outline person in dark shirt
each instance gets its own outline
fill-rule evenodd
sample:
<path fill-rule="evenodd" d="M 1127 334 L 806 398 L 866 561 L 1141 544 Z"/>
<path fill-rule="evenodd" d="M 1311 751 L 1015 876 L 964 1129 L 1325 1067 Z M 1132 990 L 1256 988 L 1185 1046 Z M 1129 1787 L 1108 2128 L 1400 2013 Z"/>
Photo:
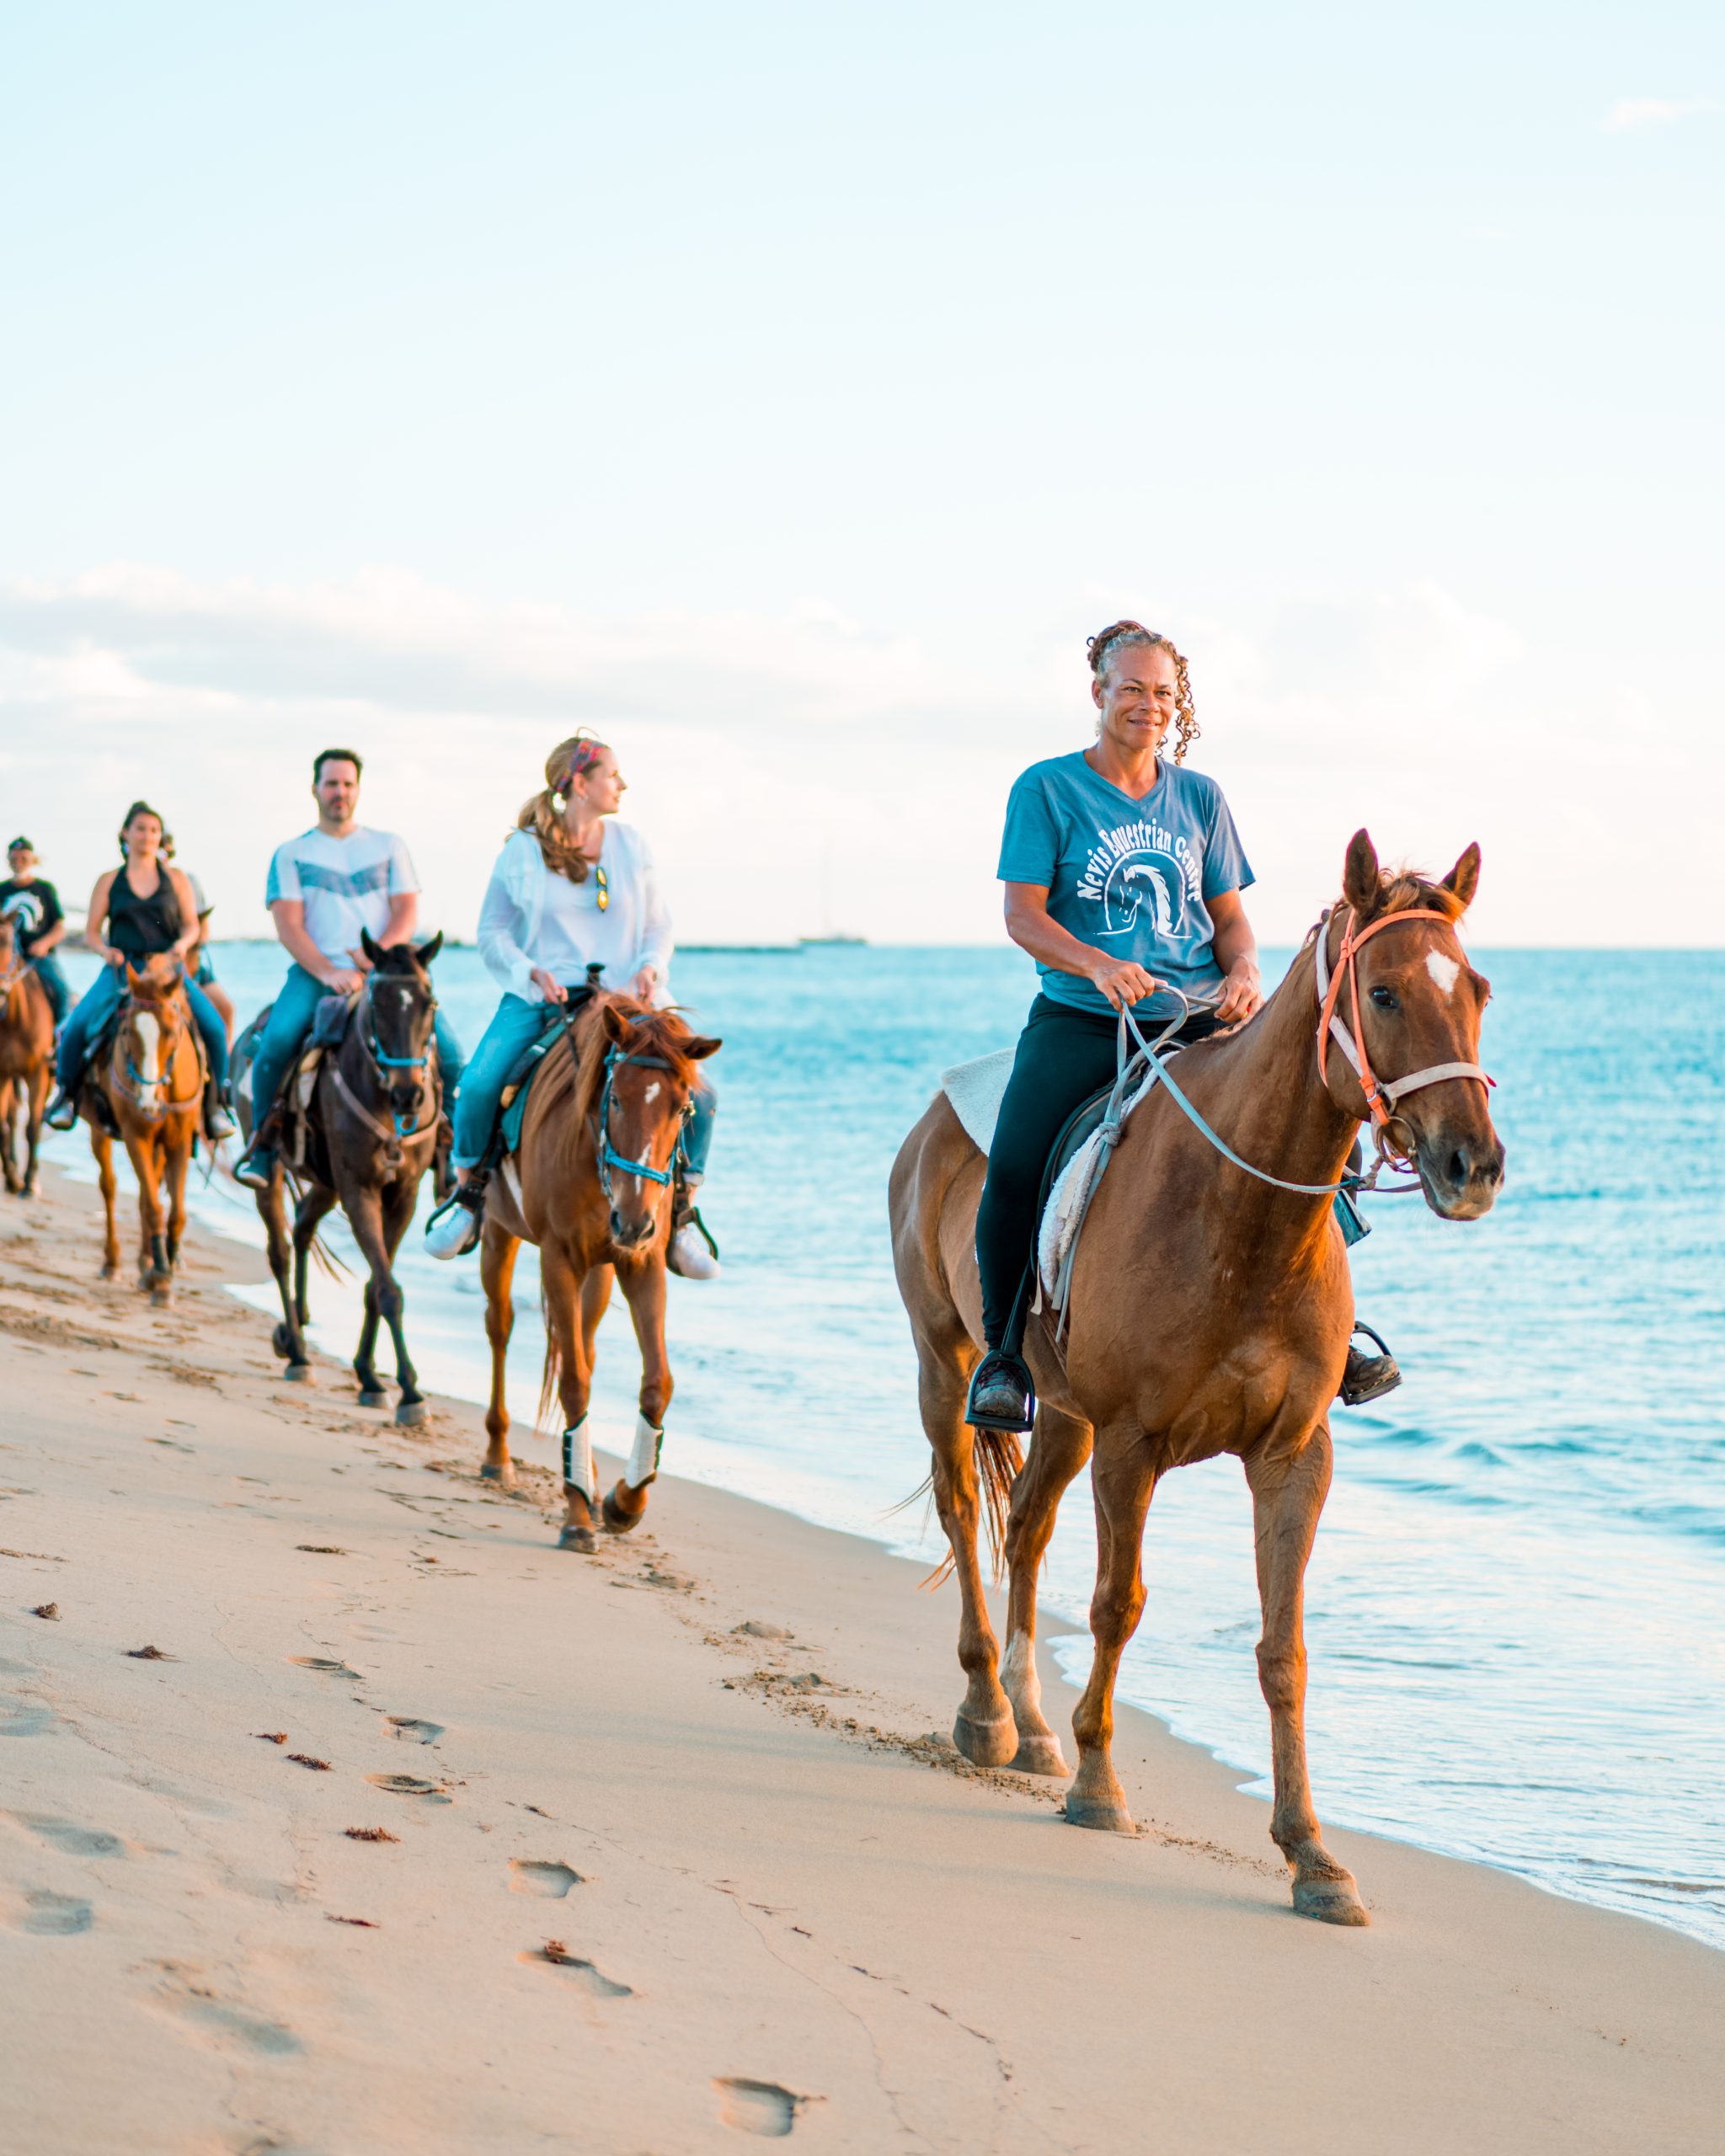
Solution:
<path fill-rule="evenodd" d="M 21 835 L 12 840 L 8 850 L 8 875 L 0 882 L 0 910 L 13 918 L 19 947 L 37 975 L 49 1000 L 56 1030 L 64 1022 L 70 1005 L 69 988 L 54 952 L 67 931 L 64 911 L 54 885 L 37 873 L 37 857 L 29 839 Z"/>

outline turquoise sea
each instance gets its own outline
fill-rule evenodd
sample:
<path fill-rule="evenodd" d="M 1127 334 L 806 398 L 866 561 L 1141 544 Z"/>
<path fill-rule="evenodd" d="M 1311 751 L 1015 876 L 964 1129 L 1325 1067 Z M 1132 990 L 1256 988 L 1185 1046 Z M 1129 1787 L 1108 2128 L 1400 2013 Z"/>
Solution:
<path fill-rule="evenodd" d="M 1480 953 L 1495 988 L 1484 1046 L 1509 1162 L 1506 1193 L 1484 1222 L 1451 1225 L 1411 1199 L 1373 1206 L 1374 1235 L 1354 1254 L 1358 1304 L 1402 1359 L 1405 1385 L 1372 1409 L 1335 1412 L 1337 1475 L 1308 1578 L 1309 1736 L 1320 1814 L 1509 1869 L 1551 1890 L 1650 1918 L 1725 1947 L 1725 953 Z M 793 953 L 683 953 L 677 993 L 727 1044 L 715 1068 L 723 1107 L 705 1212 L 724 1247 L 722 1280 L 673 1285 L 670 1333 L 678 1390 L 669 1422 L 665 1467 L 910 1551 L 932 1550 L 922 1510 L 893 1510 L 927 1472 L 908 1334 L 891 1277 L 884 1213 L 888 1165 L 947 1064 L 1011 1043 L 1033 992 L 1028 965 L 1012 951 L 816 947 Z M 1268 1719 L 1257 1687 L 1250 1510 L 1238 1465 L 1222 1461 L 1171 1476 L 1156 1497 L 1146 1550 L 1150 1603 L 1122 1672 L 1121 1693 L 1255 1778 L 1267 1768 Z M 402 1268 L 414 1351 L 425 1381 L 460 1396 L 484 1397 L 483 1306 L 473 1264 L 435 1266 L 410 1250 Z M 1093 1529 L 1083 1480 L 1069 1493 L 1051 1552 L 1045 1605 L 1082 1624 L 1093 1572 Z M 550 1465 L 553 1443 L 529 1438 L 542 1342 L 525 1257 L 510 1384 L 520 1449 Z M 621 1448 L 632 1425 L 637 1364 L 626 1322 L 601 1334 L 596 1423 Z M 439 991 L 471 1047 L 495 998 L 474 951 L 458 950 L 439 962 Z M 216 953 L 243 1019 L 273 990 L 281 963 L 273 946 L 234 943 Z M 318 1282 L 318 1344 L 346 1358 L 357 1330 L 357 1291 Z M 212 1224 L 260 1241 L 249 1196 L 216 1182 L 197 1202 Z M 1060 1650 L 1081 1680 L 1088 1639 Z M 88 1161 L 81 1139 L 67 1139 L 52 1157 Z"/>

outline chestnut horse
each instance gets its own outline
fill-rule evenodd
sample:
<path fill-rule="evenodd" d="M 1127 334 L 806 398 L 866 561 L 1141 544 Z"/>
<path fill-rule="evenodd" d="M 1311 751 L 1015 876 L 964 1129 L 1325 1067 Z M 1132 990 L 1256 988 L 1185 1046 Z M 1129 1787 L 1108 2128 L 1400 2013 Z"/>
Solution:
<path fill-rule="evenodd" d="M 483 1478 L 511 1484 L 505 1363 L 514 1320 L 510 1285 L 521 1241 L 538 1246 L 547 1339 L 542 1417 L 556 1391 L 563 1413 L 565 1516 L 558 1546 L 592 1552 L 597 1481 L 586 1425 L 597 1329 L 617 1280 L 628 1302 L 644 1364 L 635 1434 L 628 1469 L 603 1501 L 604 1524 L 615 1533 L 629 1532 L 644 1515 L 658 1461 L 673 1384 L 665 1340 L 665 1274 L 674 1164 L 699 1063 L 718 1051 L 718 1039 L 693 1035 L 680 1015 L 647 1008 L 618 993 L 600 990 L 566 1022 L 566 1042 L 553 1049 L 528 1093 L 519 1146 L 489 1182 L 480 1257 L 493 1369 Z"/>
<path fill-rule="evenodd" d="M 1040 1403 L 1029 1454 L 1021 1470 L 1016 1439 L 970 1430 L 962 1416 L 982 1336 L 974 1227 L 986 1163 L 942 1096 L 904 1142 L 890 1180 L 895 1268 L 919 1354 L 921 1416 L 934 1453 L 933 1491 L 964 1598 L 959 1658 L 969 1682 L 953 1736 L 976 1764 L 1064 1774 L 1060 1746 L 1041 1712 L 1034 1660 L 1035 1577 L 1064 1489 L 1091 1461 L 1098 1540 L 1092 1674 L 1072 1720 L 1081 1760 L 1065 1809 L 1073 1824 L 1130 1833 L 1133 1825 L 1110 1758 L 1114 1677 L 1146 1600 L 1140 1561 L 1148 1508 L 1159 1476 L 1175 1466 L 1231 1452 L 1242 1460 L 1252 1498 L 1263 1629 L 1258 1664 L 1271 1721 L 1274 1799 L 1270 1832 L 1292 1870 L 1295 1909 L 1332 1924 L 1369 1922 L 1352 1877 L 1325 1849 L 1309 1791 L 1304 1735 L 1303 1577 L 1332 1468 L 1327 1413 L 1343 1374 L 1354 1311 L 1348 1264 L 1330 1205 L 1361 1121 L 1374 1120 L 1382 1150 L 1412 1162 L 1429 1207 L 1449 1220 L 1477 1219 L 1498 1195 L 1504 1162 L 1476 1059 L 1487 983 L 1469 966 L 1455 932 L 1477 887 L 1480 853 L 1471 846 L 1442 883 L 1382 873 L 1364 830 L 1346 854 L 1343 900 L 1315 929 L 1279 987 L 1250 1023 L 1181 1051 L 1170 1075 L 1199 1113 L 1256 1175 L 1231 1163 L 1159 1084 L 1130 1115 L 1078 1243 L 1064 1348 L 1038 1317 L 1025 1343 Z M 1010 1587 L 1007 1653 L 1000 1662 L 978 1566 L 978 1440 L 991 1535 L 1003 1516 Z"/>
<path fill-rule="evenodd" d="M 127 993 L 119 1009 L 109 1052 L 85 1075 L 81 1111 L 88 1122 L 105 1209 L 104 1278 L 116 1277 L 120 1265 L 112 1139 L 99 1118 L 102 1103 L 124 1144 L 138 1184 L 141 1220 L 140 1282 L 159 1307 L 171 1301 L 172 1277 L 184 1228 L 186 1177 L 201 1120 L 205 1071 L 180 962 L 171 953 L 158 953 L 125 969 Z"/>
<path fill-rule="evenodd" d="M 387 1326 L 393 1347 L 399 1396 L 393 1418 L 398 1426 L 417 1426 L 428 1414 L 405 1340 L 403 1293 L 394 1276 L 393 1260 L 415 1208 L 419 1182 L 435 1157 L 443 1093 L 433 1033 L 436 1002 L 429 969 L 443 944 L 441 933 L 419 947 L 379 945 L 364 932 L 360 946 L 370 967 L 339 1046 L 324 1049 L 304 1117 L 299 1166 L 291 1171 L 296 1199 L 291 1242 L 283 1191 L 287 1174 L 280 1158 L 268 1185 L 254 1193 L 284 1315 L 272 1337 L 290 1381 L 310 1382 L 313 1374 L 304 1331 L 309 1321 L 307 1263 L 322 1221 L 339 1203 L 368 1268 L 361 1331 L 354 1361 L 360 1406 L 380 1407 L 388 1403 L 375 1358 L 381 1324 Z M 236 1052 L 236 1082 L 243 1129 L 248 1138 L 254 1126 L 248 1087 L 238 1081 L 253 1058 L 265 1012 L 248 1026 Z M 300 1082 L 297 1060 L 283 1079 L 277 1114 Z"/>
<path fill-rule="evenodd" d="M 47 995 L 18 943 L 15 919 L 0 912 L 0 1161 L 8 1193 L 34 1197 L 40 1189 L 39 1148 L 43 1117 L 52 1072 L 55 1027 Z M 17 1125 L 24 1124 L 24 1159 L 21 1174 L 16 1156 Z"/>

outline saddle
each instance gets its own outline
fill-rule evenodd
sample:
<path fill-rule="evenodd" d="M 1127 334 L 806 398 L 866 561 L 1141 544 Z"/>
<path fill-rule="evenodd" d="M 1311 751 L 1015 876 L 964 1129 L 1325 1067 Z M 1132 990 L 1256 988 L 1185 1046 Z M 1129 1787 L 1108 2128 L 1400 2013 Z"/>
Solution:
<path fill-rule="evenodd" d="M 1064 1315 L 1064 1293 L 1076 1241 L 1110 1155 L 1097 1139 L 1114 1088 L 1105 1085 L 1079 1104 L 1060 1130 L 1045 1166 L 1039 1199 L 1034 1309 L 1059 1300 Z M 1008 1049 L 944 1071 L 940 1086 L 968 1134 L 985 1155 L 988 1154 L 1016 1054 Z M 1332 1209 L 1346 1246 L 1352 1246 L 1370 1230 L 1348 1191 L 1338 1191 Z M 1124 1121 L 1156 1081 L 1148 1073 L 1121 1107 Z M 1357 1145 L 1351 1166 L 1357 1174 L 1363 1162 Z M 1180 1054 L 1178 1046 L 1163 1051 L 1164 1062 Z"/>
<path fill-rule="evenodd" d="M 319 1000 L 309 1033 L 284 1075 L 276 1101 L 280 1123 L 280 1150 L 284 1160 L 296 1171 L 307 1168 L 314 1127 L 311 1114 L 319 1072 L 326 1055 L 339 1049 L 350 1028 L 359 995 L 330 995 Z M 243 1101 L 248 1118 L 252 1113 L 252 1072 L 257 1043 L 273 1012 L 273 1002 L 264 1006 L 245 1027 L 236 1042 L 232 1059 L 233 1091 L 237 1101 Z"/>

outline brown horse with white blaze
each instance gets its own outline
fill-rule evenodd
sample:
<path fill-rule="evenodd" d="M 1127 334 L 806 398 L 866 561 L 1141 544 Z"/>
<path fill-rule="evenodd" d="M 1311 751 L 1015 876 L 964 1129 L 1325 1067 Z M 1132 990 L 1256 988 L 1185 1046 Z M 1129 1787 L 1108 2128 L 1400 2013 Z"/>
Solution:
<path fill-rule="evenodd" d="M 652 1010 L 615 992 L 600 990 L 566 1022 L 567 1043 L 553 1050 L 528 1093 L 519 1146 L 489 1182 L 480 1257 L 493 1373 L 483 1478 L 511 1484 L 505 1386 L 506 1353 L 513 1325 L 512 1277 L 522 1241 L 538 1246 L 547 1340 L 542 1415 L 556 1391 L 563 1419 L 564 1519 L 558 1547 L 593 1551 L 597 1482 L 586 1426 L 597 1330 L 616 1280 L 628 1305 L 643 1363 L 635 1439 L 625 1473 L 603 1500 L 603 1521 L 614 1532 L 628 1532 L 644 1514 L 674 1387 L 665 1338 L 666 1259 L 676 1155 L 700 1063 L 718 1050 L 718 1039 L 695 1035 L 676 1011 Z"/>
<path fill-rule="evenodd" d="M 39 1150 L 41 1126 L 52 1074 L 55 1027 L 48 995 L 19 945 L 16 922 L 11 915 L 0 912 L 0 1161 L 7 1191 L 13 1195 L 35 1196 L 40 1189 Z M 19 1123 L 24 1123 L 24 1155 L 21 1171 L 16 1155 Z"/>
<path fill-rule="evenodd" d="M 1504 1168 L 1477 1051 L 1488 985 L 1468 963 L 1455 931 L 1477 888 L 1480 852 L 1471 846 L 1442 883 L 1383 873 L 1364 830 L 1348 848 L 1342 903 L 1325 915 L 1275 991 L 1250 1023 L 1181 1051 L 1171 1072 L 1188 1099 L 1257 1176 L 1226 1161 L 1160 1086 L 1132 1111 L 1079 1240 L 1064 1350 L 1039 1316 L 1025 1342 L 1040 1404 L 1029 1454 L 1021 1468 L 1015 1438 L 980 1433 L 963 1422 L 967 1380 L 982 1341 L 974 1224 L 986 1164 L 944 1097 L 937 1097 L 901 1147 L 890 1183 L 895 1267 L 918 1350 L 921 1416 L 934 1454 L 933 1489 L 964 1598 L 959 1657 L 969 1683 L 953 1734 L 975 1763 L 1065 1774 L 1059 1743 L 1041 1712 L 1034 1662 L 1035 1578 L 1062 1492 L 1091 1461 L 1098 1540 L 1092 1673 L 1072 1721 L 1081 1761 L 1065 1806 L 1073 1824 L 1130 1833 L 1133 1826 L 1110 1755 L 1115 1673 L 1144 1606 L 1141 1543 L 1156 1482 L 1168 1469 L 1231 1452 L 1242 1460 L 1252 1497 L 1263 1627 L 1258 1664 L 1271 1721 L 1274 1799 L 1270 1832 L 1292 1869 L 1295 1909 L 1333 1924 L 1369 1922 L 1352 1877 L 1325 1849 L 1309 1790 L 1304 1734 L 1303 1577 L 1332 1469 L 1327 1412 L 1342 1376 L 1354 1311 L 1348 1262 L 1330 1206 L 1360 1123 L 1372 1119 L 1389 1150 L 1412 1161 L 1430 1209 L 1452 1221 L 1476 1219 L 1495 1202 Z M 1010 1586 L 1007 1653 L 1002 1663 L 984 1602 L 976 1533 L 980 1508 L 1004 1524 Z"/>
<path fill-rule="evenodd" d="M 159 1307 L 171 1301 L 172 1278 L 185 1226 L 187 1175 L 201 1119 L 205 1070 L 179 960 L 162 953 L 125 969 L 126 989 L 108 1055 L 86 1075 L 83 1091 L 100 1095 L 122 1139 L 138 1184 L 141 1221 L 140 1282 Z M 105 1210 L 104 1278 L 116 1277 L 120 1266 L 111 1138 L 85 1105 Z"/>

